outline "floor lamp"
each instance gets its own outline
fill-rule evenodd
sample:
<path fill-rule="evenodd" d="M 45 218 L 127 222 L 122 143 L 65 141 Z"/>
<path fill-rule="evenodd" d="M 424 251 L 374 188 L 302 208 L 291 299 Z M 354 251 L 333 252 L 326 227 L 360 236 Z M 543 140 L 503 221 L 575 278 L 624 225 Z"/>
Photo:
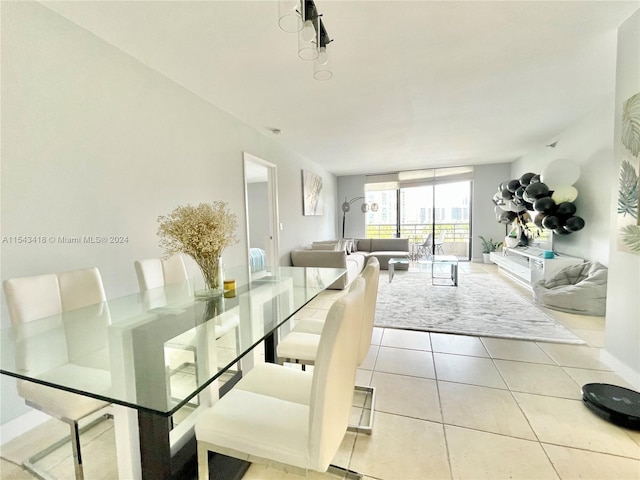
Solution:
<path fill-rule="evenodd" d="M 358 200 L 364 199 L 364 196 L 355 197 L 348 201 L 346 197 L 341 207 L 343 213 L 342 226 L 342 238 L 344 238 L 345 234 L 346 213 L 350 211 L 352 204 Z M 370 207 L 366 202 L 361 205 L 361 209 L 362 213 L 366 213 L 370 210 L 374 212 L 378 211 L 378 203 L 372 203 Z"/>

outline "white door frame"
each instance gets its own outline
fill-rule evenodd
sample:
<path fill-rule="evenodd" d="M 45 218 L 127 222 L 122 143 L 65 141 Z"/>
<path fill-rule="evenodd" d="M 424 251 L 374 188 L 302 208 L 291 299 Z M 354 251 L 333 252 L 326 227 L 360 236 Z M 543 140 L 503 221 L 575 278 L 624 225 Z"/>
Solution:
<path fill-rule="evenodd" d="M 250 238 L 249 209 L 247 175 L 248 164 L 251 163 L 265 167 L 267 170 L 267 200 L 268 204 L 269 228 L 267 242 L 265 246 L 266 258 L 266 266 L 279 266 L 279 234 L 280 228 L 279 223 L 278 200 L 277 169 L 276 165 L 260 158 L 247 152 L 243 152 L 244 158 L 245 198 L 245 218 L 247 233 L 247 259 L 249 259 Z"/>

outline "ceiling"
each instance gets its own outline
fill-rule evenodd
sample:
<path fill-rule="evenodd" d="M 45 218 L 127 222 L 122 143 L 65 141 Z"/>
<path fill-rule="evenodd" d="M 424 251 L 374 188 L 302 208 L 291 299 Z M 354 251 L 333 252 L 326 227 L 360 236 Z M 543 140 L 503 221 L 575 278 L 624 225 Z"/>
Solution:
<path fill-rule="evenodd" d="M 42 2 L 45 6 L 57 12 L 282 144 L 338 175 L 385 172 L 442 166 L 507 162 L 547 143 L 582 116 L 612 104 L 615 79 L 615 29 L 639 7 L 639 1 L 493 1 L 382 1 L 314 0 L 333 41 L 329 47 L 334 76 L 327 82 L 313 79 L 311 63 L 297 58 L 297 36 L 279 30 L 277 1 L 102 1 Z M 271 132 L 273 127 L 282 130 L 278 136 Z"/>

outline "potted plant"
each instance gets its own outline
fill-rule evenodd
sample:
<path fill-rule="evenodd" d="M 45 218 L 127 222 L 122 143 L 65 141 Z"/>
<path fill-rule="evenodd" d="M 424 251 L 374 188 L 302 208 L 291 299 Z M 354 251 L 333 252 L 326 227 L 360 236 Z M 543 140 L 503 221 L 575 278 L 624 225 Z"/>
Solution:
<path fill-rule="evenodd" d="M 484 263 L 491 263 L 490 258 L 490 253 L 495 251 L 501 246 L 503 242 L 494 242 L 492 238 L 487 240 L 484 236 L 479 236 L 482 242 L 483 250 L 483 255 Z"/>

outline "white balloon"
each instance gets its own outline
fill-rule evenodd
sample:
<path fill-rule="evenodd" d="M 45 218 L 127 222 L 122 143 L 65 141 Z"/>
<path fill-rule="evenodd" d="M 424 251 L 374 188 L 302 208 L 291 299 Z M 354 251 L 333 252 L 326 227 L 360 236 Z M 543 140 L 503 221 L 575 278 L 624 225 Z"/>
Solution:
<path fill-rule="evenodd" d="M 565 185 L 555 189 L 551 197 L 554 201 L 558 204 L 562 202 L 572 202 L 578 197 L 578 192 L 576 188 L 570 185 Z"/>
<path fill-rule="evenodd" d="M 551 162 L 546 166 L 543 169 L 541 173 L 541 181 L 547 185 L 550 190 L 555 190 L 560 187 L 573 185 L 578 179 L 580 175 L 580 169 L 579 165 L 572 161 L 567 159 L 558 159 Z"/>

